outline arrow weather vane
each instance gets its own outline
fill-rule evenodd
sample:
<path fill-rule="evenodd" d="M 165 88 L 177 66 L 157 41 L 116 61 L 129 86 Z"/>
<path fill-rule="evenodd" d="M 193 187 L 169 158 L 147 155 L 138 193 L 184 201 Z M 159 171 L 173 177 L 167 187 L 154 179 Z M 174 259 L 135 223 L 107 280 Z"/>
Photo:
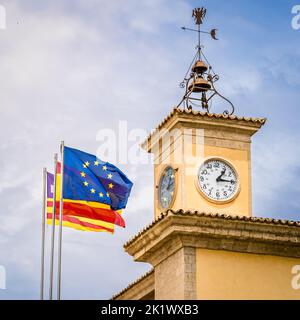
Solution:
<path fill-rule="evenodd" d="M 195 8 L 192 13 L 192 17 L 194 18 L 197 29 L 182 27 L 183 31 L 192 31 L 198 33 L 198 40 L 197 51 L 187 72 L 184 79 L 180 85 L 180 87 L 186 89 L 185 93 L 181 101 L 177 107 L 183 104 L 185 108 L 190 109 L 194 106 L 197 107 L 201 107 L 209 113 L 212 105 L 212 98 L 216 95 L 228 102 L 231 108 L 231 111 L 226 110 L 222 113 L 225 115 L 232 115 L 234 112 L 234 108 L 233 104 L 216 90 L 214 83 L 219 79 L 219 75 L 215 74 L 212 68 L 203 52 L 201 44 L 201 33 L 210 34 L 211 38 L 215 40 L 218 40 L 216 35 L 217 29 L 211 29 L 211 31 L 205 31 L 201 30 L 201 26 L 206 15 L 206 9 L 202 7 L 200 8 Z M 197 96 L 200 92 L 201 97 Z"/>

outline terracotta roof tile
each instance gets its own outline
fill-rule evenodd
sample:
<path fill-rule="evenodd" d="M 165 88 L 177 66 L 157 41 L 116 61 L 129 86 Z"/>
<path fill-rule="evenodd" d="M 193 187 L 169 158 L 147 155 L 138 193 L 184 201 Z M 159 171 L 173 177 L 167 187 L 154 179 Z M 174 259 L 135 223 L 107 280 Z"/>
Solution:
<path fill-rule="evenodd" d="M 176 211 L 172 210 L 168 210 L 160 214 L 156 219 L 143 229 L 136 235 L 124 244 L 124 248 L 132 244 L 135 240 L 141 236 L 147 231 L 153 227 L 162 220 L 171 215 L 182 216 L 195 216 L 212 218 L 228 220 L 241 221 L 246 221 L 252 223 L 262 223 L 267 224 L 293 226 L 300 227 L 300 221 L 294 221 L 282 219 L 265 218 L 261 217 L 233 216 L 232 215 L 212 213 L 206 213 L 198 211 L 190 211 L 178 210 Z M 112 299 L 114 299 L 122 294 L 128 290 L 154 272 L 154 269 L 151 270 L 130 284 L 125 288 L 121 291 L 113 296 Z"/>
<path fill-rule="evenodd" d="M 187 115 L 191 114 L 195 116 L 204 117 L 206 116 L 210 118 L 214 118 L 219 119 L 217 118 L 226 119 L 241 121 L 256 123 L 258 123 L 262 125 L 264 125 L 267 119 L 265 118 L 242 117 L 240 117 L 236 115 L 230 115 L 218 114 L 206 112 L 202 112 L 200 111 L 183 109 L 175 107 L 163 120 L 148 137 L 148 139 L 158 131 L 168 120 L 172 118 L 173 115 L 178 114 L 187 114 Z"/>
<path fill-rule="evenodd" d="M 266 218 L 260 217 L 235 216 L 223 214 L 207 213 L 196 211 L 190 211 L 178 210 L 176 211 L 172 210 L 168 210 L 160 214 L 155 220 L 145 227 L 137 234 L 124 244 L 124 248 L 130 245 L 138 238 L 142 235 L 148 230 L 171 214 L 179 216 L 184 216 L 195 215 L 201 217 L 216 218 L 228 220 L 242 221 L 246 221 L 252 223 L 258 223 L 271 224 L 280 225 L 293 226 L 300 227 L 300 221 L 293 221 L 281 219 Z"/>
<path fill-rule="evenodd" d="M 151 269 L 143 275 L 141 276 L 133 282 L 131 283 L 126 287 L 114 295 L 113 296 L 111 299 L 113 300 L 114 299 L 121 295 L 128 290 L 141 281 L 150 275 L 154 272 L 154 269 L 153 268 Z"/>

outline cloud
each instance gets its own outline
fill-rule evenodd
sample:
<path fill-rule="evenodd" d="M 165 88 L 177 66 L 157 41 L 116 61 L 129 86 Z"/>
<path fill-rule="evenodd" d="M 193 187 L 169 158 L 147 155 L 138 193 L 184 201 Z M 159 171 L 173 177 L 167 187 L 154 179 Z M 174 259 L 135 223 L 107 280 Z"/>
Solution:
<path fill-rule="evenodd" d="M 8 29 L 1 34 L 0 71 L 3 80 L 0 87 L 1 101 L 1 137 L 5 137 L 1 146 L 0 162 L 2 170 L 0 193 L 2 201 L 0 213 L 0 243 L 1 251 L 0 264 L 6 266 L 9 275 L 7 290 L 0 293 L 2 298 L 38 298 L 38 285 L 41 211 L 42 169 L 45 165 L 52 171 L 52 154 L 58 151 L 59 142 L 63 137 L 67 144 L 92 152 L 97 150 L 96 132 L 102 128 L 117 129 L 118 119 L 128 120 L 130 128 L 150 129 L 152 119 L 143 117 L 144 110 L 159 110 L 158 100 L 167 100 L 168 95 L 164 91 L 164 86 L 157 87 L 157 76 L 161 77 L 162 83 L 167 81 L 170 64 L 165 63 L 168 59 L 162 45 L 150 39 L 144 39 L 150 31 L 137 28 L 137 16 L 159 26 L 166 18 L 166 2 L 148 3 L 146 12 L 141 5 L 134 16 L 130 11 L 138 2 L 120 7 L 121 2 L 99 6 L 99 2 L 75 1 L 71 11 L 66 2 L 47 3 L 37 6 L 35 1 L 7 3 L 9 19 Z M 100 234 L 85 234 L 71 230 L 64 230 L 64 246 L 63 267 L 64 271 L 63 298 L 107 298 L 138 273 L 150 267 L 146 265 L 135 264 L 122 248 L 123 243 L 153 218 L 152 168 L 145 169 L 123 166 L 124 171 L 130 171 L 136 185 L 126 213 L 127 229 L 117 230 L 114 236 Z M 121 266 L 131 270 L 124 277 L 120 271 Z M 74 279 L 80 270 L 85 270 L 76 281 Z M 170 21 L 175 18 L 169 11 Z M 95 281 L 95 275 L 99 276 L 99 280 Z M 178 3 L 178 8 L 185 5 Z M 138 30 L 139 36 L 133 35 Z M 47 237 L 49 244 L 49 229 Z"/>
<path fill-rule="evenodd" d="M 191 24 L 191 7 L 199 3 L 182 1 L 136 1 L 100 1 L 95 0 L 57 1 L 3 1 L 7 11 L 7 29 L 0 32 L 0 113 L 0 132 L 1 136 L 0 155 L 1 178 L 0 187 L 1 204 L 0 215 L 0 265 L 6 266 L 8 277 L 7 290 L 0 292 L 0 299 L 38 299 L 39 282 L 42 168 L 46 166 L 52 171 L 53 153 L 58 151 L 59 141 L 64 139 L 66 144 L 95 154 L 99 146 L 95 136 L 100 129 L 107 128 L 117 131 L 119 120 L 128 120 L 128 129 L 137 128 L 150 131 L 180 99 L 183 93 L 178 86 L 194 53 L 195 39 L 192 34 L 181 33 L 180 26 Z M 219 3 L 210 1 L 209 6 L 218 8 L 215 12 L 219 25 L 229 25 L 224 37 L 213 43 L 205 42 L 207 55 L 221 77 L 217 85 L 236 105 L 238 114 L 271 116 L 267 126 L 253 138 L 254 195 L 255 213 L 272 216 L 274 208 L 286 206 L 281 216 L 297 218 L 295 211 L 299 206 L 294 197 L 299 193 L 294 172 L 298 172 L 299 151 L 296 146 L 299 136 L 299 113 L 296 101 L 299 101 L 299 83 L 297 79 L 297 45 L 288 44 L 289 30 L 285 32 L 287 39 L 283 49 L 266 41 L 256 50 L 251 50 L 257 43 L 248 43 L 248 38 L 257 32 L 255 14 L 252 21 L 245 20 L 230 24 Z M 115 235 L 87 233 L 64 229 L 63 262 L 63 297 L 86 299 L 108 298 L 151 267 L 147 264 L 137 263 L 122 249 L 123 243 L 153 219 L 153 169 L 151 165 L 120 165 L 135 183 L 128 207 L 124 213 L 127 229 L 117 228 Z M 283 186 L 292 190 L 292 197 L 287 194 L 281 200 L 277 195 Z M 235 42 L 236 24 L 242 22 L 243 29 Z M 49 228 L 46 241 L 49 246 Z M 277 35 L 276 28 L 270 31 Z M 287 213 L 293 209 L 293 216 Z M 238 16 L 239 12 L 230 14 Z"/>

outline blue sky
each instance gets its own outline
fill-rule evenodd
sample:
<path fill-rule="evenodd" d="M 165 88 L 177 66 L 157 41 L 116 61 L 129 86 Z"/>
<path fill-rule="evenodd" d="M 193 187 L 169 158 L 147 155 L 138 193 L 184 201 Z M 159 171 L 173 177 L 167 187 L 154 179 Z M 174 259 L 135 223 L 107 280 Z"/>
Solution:
<path fill-rule="evenodd" d="M 194 7 L 203 5 L 208 9 L 204 29 L 218 28 L 220 41 L 204 41 L 206 55 L 220 77 L 217 88 L 234 102 L 237 115 L 269 118 L 266 125 L 253 139 L 252 152 L 253 172 L 253 197 L 254 215 L 295 220 L 299 220 L 300 205 L 299 201 L 300 117 L 300 30 L 292 30 L 291 23 L 293 5 L 300 4 L 300 0 L 253 1 L 239 0 L 226 1 L 215 0 L 205 1 L 129 0 L 125 1 L 83 0 L 66 1 L 0 0 L 0 4 L 5 6 L 7 14 L 7 29 L 0 31 L 0 125 L 1 138 L 0 151 L 1 178 L 0 183 L 0 265 L 5 266 L 7 274 L 7 290 L 0 290 L 0 299 L 37 299 L 39 295 L 41 176 L 44 165 L 51 168 L 52 154 L 57 151 L 61 139 L 71 146 L 95 153 L 98 147 L 97 132 L 102 128 L 117 128 L 119 120 L 127 120 L 129 128 L 140 128 L 150 132 L 178 102 L 183 93 L 179 85 L 194 54 L 195 38 L 193 34 L 181 31 L 180 26 L 192 26 L 191 12 Z M 150 268 L 148 264 L 136 263 L 123 251 L 122 244 L 153 219 L 153 171 L 151 165 L 119 165 L 136 184 L 125 215 L 127 226 L 125 230 L 117 229 L 115 235 L 86 233 L 64 229 L 62 297 L 66 299 L 107 299 Z"/>

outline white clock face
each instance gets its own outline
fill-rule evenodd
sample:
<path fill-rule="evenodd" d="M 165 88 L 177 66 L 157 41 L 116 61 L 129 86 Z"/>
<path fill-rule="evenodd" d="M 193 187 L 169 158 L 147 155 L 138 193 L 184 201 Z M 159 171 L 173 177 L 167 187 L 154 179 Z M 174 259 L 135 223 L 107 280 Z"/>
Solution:
<path fill-rule="evenodd" d="M 237 174 L 234 168 L 227 162 L 221 159 L 208 159 L 200 166 L 198 174 L 198 185 L 202 193 L 210 200 L 218 202 L 225 202 L 229 201 L 234 198 L 238 191 L 239 183 Z"/>

